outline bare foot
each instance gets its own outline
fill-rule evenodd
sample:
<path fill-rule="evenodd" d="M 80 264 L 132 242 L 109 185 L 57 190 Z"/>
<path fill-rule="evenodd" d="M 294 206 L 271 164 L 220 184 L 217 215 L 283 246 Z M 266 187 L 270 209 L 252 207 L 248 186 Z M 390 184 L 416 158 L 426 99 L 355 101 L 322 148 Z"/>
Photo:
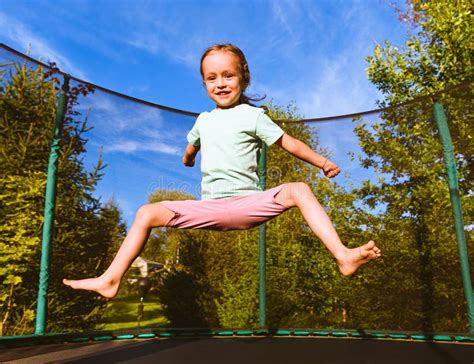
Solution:
<path fill-rule="evenodd" d="M 381 250 L 376 246 L 374 241 L 370 241 L 367 243 L 357 248 L 352 249 L 348 249 L 345 257 L 341 259 L 337 259 L 337 263 L 339 267 L 340 272 L 345 276 L 350 276 L 355 273 L 360 266 L 372 260 L 379 258 L 381 255 Z"/>
<path fill-rule="evenodd" d="M 120 282 L 115 282 L 111 280 L 106 279 L 101 276 L 101 277 L 85 279 L 81 280 L 73 280 L 63 279 L 63 283 L 68 286 L 74 289 L 87 290 L 96 292 L 103 296 L 107 298 L 112 298 L 117 295 Z"/>

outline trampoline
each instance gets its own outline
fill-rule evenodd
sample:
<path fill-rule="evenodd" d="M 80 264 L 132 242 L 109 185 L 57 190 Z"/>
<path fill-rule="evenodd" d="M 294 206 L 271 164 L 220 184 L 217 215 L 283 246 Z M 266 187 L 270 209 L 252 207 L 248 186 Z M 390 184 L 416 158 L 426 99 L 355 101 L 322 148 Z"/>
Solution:
<path fill-rule="evenodd" d="M 207 331 L 189 331 L 176 330 L 137 334 L 104 332 L 100 335 L 79 336 L 24 339 L 31 345 L 0 351 L 0 362 L 5 363 L 147 363 L 153 362 L 166 364 L 183 363 L 262 363 L 266 364 L 289 363 L 427 363 L 433 364 L 442 363 L 471 363 L 474 359 L 474 338 L 467 336 L 449 337 L 451 336 L 427 337 L 397 333 L 392 334 L 324 331 L 280 330 L 262 332 L 249 330 Z"/>
<path fill-rule="evenodd" d="M 371 307 L 371 301 L 345 302 L 353 312 L 355 325 L 346 325 L 346 310 L 337 313 L 342 319 L 330 329 L 283 328 L 269 329 L 271 325 L 286 328 L 286 324 L 267 324 L 266 309 L 265 277 L 278 272 L 278 266 L 266 274 L 265 267 L 265 226 L 259 232 L 259 255 L 248 251 L 244 253 L 260 257 L 259 276 L 258 306 L 252 308 L 259 313 L 259 328 L 203 328 L 146 328 L 137 330 L 97 331 L 88 332 L 46 330 L 48 279 L 49 261 L 41 262 L 41 281 L 39 289 L 35 334 L 0 337 L 0 363 L 231 363 L 470 363 L 474 363 L 474 350 L 472 294 L 465 241 L 460 253 L 464 282 L 457 280 L 456 293 L 448 292 L 455 300 L 445 304 L 445 315 L 453 307 L 457 307 L 452 317 L 441 317 L 434 314 L 435 301 L 433 277 L 443 278 L 443 267 L 421 266 L 428 261 L 430 251 L 423 241 L 419 242 L 425 253 L 414 265 L 404 268 L 412 275 L 414 287 L 401 287 L 397 278 L 400 272 L 394 269 L 380 280 L 377 272 L 372 272 L 371 280 L 375 295 L 384 306 L 378 308 L 381 319 L 388 328 L 379 330 L 362 329 L 358 330 L 334 329 L 334 327 L 358 327 L 364 312 L 358 314 L 355 309 Z M 90 107 L 91 141 L 88 150 L 91 159 L 102 157 L 102 145 L 115 144 L 113 125 L 121 126 L 121 113 L 125 112 L 139 120 L 148 118 L 157 119 L 168 135 L 180 141 L 192 125 L 196 114 L 135 99 L 74 78 L 58 71 L 55 75 L 63 80 L 63 88 L 70 80 L 73 85 L 84 84 L 95 90 L 94 97 L 80 99 L 82 112 Z M 145 152 L 136 156 L 125 155 L 118 162 L 109 156 L 114 152 L 122 152 L 127 148 L 140 148 L 132 143 L 103 153 L 111 160 L 110 174 L 104 181 L 105 185 L 120 197 L 121 190 L 112 189 L 119 184 L 128 194 L 150 192 L 149 188 L 157 183 L 157 175 L 140 168 L 142 162 L 152 163 L 160 177 L 167 177 L 159 184 L 177 186 L 180 182 L 176 176 L 199 180 L 198 174 L 185 175 L 177 166 L 180 159 L 175 150 L 157 147 L 177 160 L 152 161 Z M 398 113 L 405 115 L 431 113 L 434 95 L 428 95 L 399 106 L 336 117 L 296 120 L 307 127 L 308 132 L 327 140 L 333 132 L 340 139 L 353 132 L 351 122 L 358 121 L 374 124 L 383 119 L 391 119 Z M 90 314 L 86 309 L 94 299 L 87 296 L 84 304 L 71 292 L 60 290 L 65 288 L 51 280 L 55 284 L 49 291 L 60 292 L 67 296 L 56 295 L 54 304 L 58 305 L 58 296 L 64 301 L 76 300 L 70 317 L 78 318 Z M 50 71 L 51 67 L 36 61 L 4 45 L 0 45 L 0 51 L 6 65 L 11 60 Z M 468 107 L 464 100 L 472 95 L 472 82 L 459 85 L 462 92 L 449 94 L 445 98 L 449 101 L 455 100 Z M 349 163 L 354 141 L 343 140 L 339 148 L 341 163 Z M 128 130 L 128 136 L 144 139 L 153 134 L 152 128 L 144 129 L 141 134 Z M 446 333 L 432 333 L 431 328 L 451 324 L 454 328 Z M 317 315 L 317 320 L 330 320 L 326 316 L 337 315 L 327 308 Z M 278 170 L 272 164 L 267 171 L 271 181 L 279 178 Z M 61 309 L 48 316 L 64 323 L 63 312 L 70 312 Z M 137 173 L 144 176 L 141 184 L 130 183 L 130 178 Z M 355 289 L 363 301 L 365 285 L 361 282 Z M 286 295 L 285 286 L 279 292 L 273 287 L 273 298 Z M 259 167 L 265 166 L 266 151 L 263 147 Z M 90 272 L 101 263 L 90 259 Z M 51 234 L 48 243 L 42 246 L 48 257 Z M 454 264 L 452 259 L 445 262 L 448 272 Z M 181 313 L 186 323 L 188 306 Z M 315 303 L 311 308 L 310 316 L 319 308 Z M 191 297 L 184 292 L 180 303 Z M 327 287 L 315 282 L 315 290 Z M 405 257 L 412 257 L 412 251 L 407 248 Z M 468 327 L 468 319 L 471 326 L 471 332 L 461 332 Z M 458 307 L 468 306 L 468 315 Z M 467 298 L 461 297 L 463 283 Z M 326 271 L 320 281 L 332 275 Z M 49 217 L 49 230 L 55 218 Z M 405 317 L 415 317 L 418 321 L 412 322 Z M 407 331 L 399 331 L 404 325 L 408 325 Z M 331 122 L 339 122 L 333 130 Z M 391 285 L 385 283 L 384 279 L 391 279 Z M 352 166 L 359 173 L 363 168 Z M 420 275 L 413 279 L 413 270 Z M 345 187 L 354 181 L 346 180 Z M 380 292 L 387 296 L 380 300 Z M 279 283 L 278 276 L 272 281 Z M 276 313 L 271 319 L 279 318 Z M 225 312 L 232 312 L 232 307 Z"/>

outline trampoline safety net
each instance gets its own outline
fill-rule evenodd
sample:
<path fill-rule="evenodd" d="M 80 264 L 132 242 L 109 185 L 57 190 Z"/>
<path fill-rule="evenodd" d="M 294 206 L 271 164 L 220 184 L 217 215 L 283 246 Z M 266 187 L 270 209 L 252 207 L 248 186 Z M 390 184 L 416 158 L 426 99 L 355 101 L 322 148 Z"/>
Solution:
<path fill-rule="evenodd" d="M 335 179 L 327 179 L 315 168 L 292 157 L 275 145 L 268 148 L 266 179 L 267 189 L 288 182 L 307 182 L 329 215 L 344 243 L 352 248 L 373 239 L 383 251 L 383 258 L 366 266 L 350 279 L 341 276 L 332 257 L 307 226 L 298 209 L 291 209 L 266 224 L 266 326 L 271 327 L 393 330 L 433 332 L 469 332 L 468 317 L 443 153 L 433 113 L 433 98 L 426 97 L 398 107 L 347 117 L 304 121 L 293 106 L 267 105 L 269 114 L 289 134 L 300 139 L 341 166 L 342 173 Z M 199 155 L 194 169 L 182 165 L 187 133 L 193 125 L 196 115 L 129 98 L 71 78 L 58 162 L 56 202 L 49 270 L 47 332 L 72 332 L 136 327 L 137 281 L 145 271 L 132 266 L 126 276 L 118 297 L 111 302 L 88 292 L 73 291 L 62 284 L 63 277 L 82 278 L 100 275 L 111 261 L 141 205 L 164 200 L 200 199 Z M 58 97 L 65 77 L 50 67 L 0 47 L 0 71 L 0 309 L 1 335 L 20 335 L 33 333 L 35 325 L 45 194 L 49 153 Z M 142 254 L 152 287 L 144 302 L 141 327 L 259 327 L 259 229 L 226 232 L 161 229 L 154 229 Z M 473 196 L 473 155 L 472 82 L 436 95 L 445 110 L 454 147 L 469 259 L 474 260 L 472 245 L 474 201 Z"/>

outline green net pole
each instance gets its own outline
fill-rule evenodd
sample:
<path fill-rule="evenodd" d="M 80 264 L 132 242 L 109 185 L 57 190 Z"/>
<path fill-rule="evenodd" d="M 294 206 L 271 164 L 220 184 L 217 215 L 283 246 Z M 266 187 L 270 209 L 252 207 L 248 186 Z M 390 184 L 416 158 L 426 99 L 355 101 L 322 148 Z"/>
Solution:
<path fill-rule="evenodd" d="M 469 264 L 468 258 L 461 203 L 457 173 L 452 141 L 445 113 L 441 102 L 434 102 L 434 115 L 437 125 L 443 149 L 448 179 L 449 190 L 453 213 L 455 230 L 457 241 L 461 267 L 464 288 L 468 309 L 468 317 L 471 334 L 474 332 L 474 303 Z"/>
<path fill-rule="evenodd" d="M 49 263 L 55 207 L 57 179 L 57 169 L 59 154 L 61 136 L 67 104 L 67 94 L 69 86 L 69 79 L 66 75 L 58 100 L 53 130 L 49 158 L 47 180 L 45 196 L 44 218 L 42 240 L 41 261 L 39 279 L 39 284 L 37 302 L 36 322 L 35 335 L 44 335 L 46 326 L 47 314 L 47 297 L 49 273 Z"/>
<path fill-rule="evenodd" d="M 259 226 L 259 324 L 262 329 L 266 326 L 266 225 L 265 223 Z M 267 147 L 266 143 L 262 143 L 261 153 L 259 160 L 259 185 L 262 190 L 266 190 L 266 175 Z"/>

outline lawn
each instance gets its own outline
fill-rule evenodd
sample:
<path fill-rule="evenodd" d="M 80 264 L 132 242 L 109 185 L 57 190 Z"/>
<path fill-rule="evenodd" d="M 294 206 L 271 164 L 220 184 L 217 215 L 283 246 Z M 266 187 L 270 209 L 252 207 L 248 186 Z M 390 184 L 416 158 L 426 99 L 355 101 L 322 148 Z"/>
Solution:
<path fill-rule="evenodd" d="M 101 330 L 109 330 L 130 329 L 137 328 L 137 317 L 139 298 L 135 295 L 120 296 L 110 301 L 100 324 L 95 328 Z M 149 294 L 144 301 L 144 315 L 140 322 L 140 328 L 165 326 L 169 323 L 163 315 L 161 306 L 158 301 L 155 295 Z"/>

